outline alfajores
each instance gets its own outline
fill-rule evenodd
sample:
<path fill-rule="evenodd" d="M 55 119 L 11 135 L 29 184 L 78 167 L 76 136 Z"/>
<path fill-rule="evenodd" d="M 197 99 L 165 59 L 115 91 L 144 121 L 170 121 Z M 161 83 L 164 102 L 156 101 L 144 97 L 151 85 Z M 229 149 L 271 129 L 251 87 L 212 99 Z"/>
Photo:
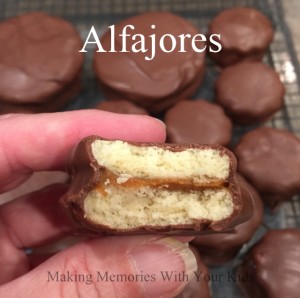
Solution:
<path fill-rule="evenodd" d="M 167 53 L 175 52 L 182 53 L 187 53 L 187 48 L 191 47 L 194 52 L 198 53 L 202 53 L 207 50 L 215 53 L 220 52 L 222 47 L 220 43 L 221 38 L 220 34 L 213 34 L 207 37 L 206 35 L 201 33 L 193 34 L 187 33 L 184 29 L 181 34 L 176 35 L 172 34 L 172 29 L 170 26 L 170 33 L 160 34 L 161 29 L 155 23 L 147 24 L 148 29 L 147 34 L 139 33 L 135 25 L 131 24 L 127 24 L 117 30 L 116 29 L 116 25 L 109 26 L 106 34 L 109 34 L 110 38 L 109 48 L 103 44 L 99 38 L 94 26 L 92 26 L 80 52 L 87 52 L 86 48 L 88 44 L 95 44 L 97 48 L 97 53 L 114 53 L 118 52 L 125 53 L 131 52 L 136 53 L 145 53 L 144 59 L 150 61 L 154 59 L 158 50 Z"/>

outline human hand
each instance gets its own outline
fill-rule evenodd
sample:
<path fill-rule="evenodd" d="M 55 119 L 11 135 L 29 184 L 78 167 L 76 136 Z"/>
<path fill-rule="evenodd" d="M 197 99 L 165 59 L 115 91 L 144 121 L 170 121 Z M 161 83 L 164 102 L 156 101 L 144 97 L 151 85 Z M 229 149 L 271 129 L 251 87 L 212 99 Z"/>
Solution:
<path fill-rule="evenodd" d="M 59 207 L 58 201 L 67 189 L 66 185 L 56 184 L 19 198 L 0 206 L 0 285 L 0 297 L 124 297 L 174 297 L 187 284 L 182 280 L 175 280 L 175 275 L 184 271 L 187 276 L 197 269 L 195 257 L 183 242 L 174 239 L 157 236 L 104 237 L 87 240 L 60 252 L 32 270 L 33 264 L 32 259 L 27 257 L 24 248 L 35 247 L 50 243 L 72 232 L 72 228 Z M 25 181 L 35 171 L 63 169 L 65 160 L 70 150 L 78 141 L 86 136 L 95 134 L 106 138 L 139 141 L 163 142 L 165 138 L 164 125 L 155 119 L 146 116 L 120 115 L 92 110 L 34 115 L 6 115 L 0 117 L 0 193 L 10 190 Z M 170 281 L 164 281 L 161 274 L 165 271 L 173 275 Z M 116 278 L 113 274 L 123 274 L 123 281 L 109 281 Z M 108 272 L 108 281 L 104 276 Z M 60 281 L 64 276 L 66 281 Z"/>

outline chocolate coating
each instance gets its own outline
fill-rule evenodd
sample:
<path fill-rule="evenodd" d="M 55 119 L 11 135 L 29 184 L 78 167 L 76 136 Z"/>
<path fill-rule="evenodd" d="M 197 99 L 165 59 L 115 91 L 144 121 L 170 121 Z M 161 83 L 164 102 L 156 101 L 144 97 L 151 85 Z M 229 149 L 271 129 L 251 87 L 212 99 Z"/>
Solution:
<path fill-rule="evenodd" d="M 284 86 L 280 80 L 279 76 L 273 69 L 262 63 L 258 62 L 243 62 L 227 68 L 223 71 L 217 80 L 215 85 L 216 97 L 217 102 L 224 107 L 225 110 L 235 123 L 245 125 L 265 121 L 281 108 L 283 106 Z"/>
<path fill-rule="evenodd" d="M 261 223 L 263 216 L 263 206 L 261 198 L 257 192 L 240 174 L 238 177 L 238 182 L 240 186 L 244 212 L 243 210 L 241 213 L 245 213 L 253 210 L 249 220 L 237 226 L 234 233 L 222 233 L 207 235 L 203 235 L 195 238 L 192 243 L 196 246 L 206 264 L 213 265 L 217 265 L 229 261 L 234 258 L 243 245 L 249 241 Z"/>
<path fill-rule="evenodd" d="M 212 144 L 218 144 L 224 146 L 228 146 L 231 140 L 232 126 L 230 119 L 225 114 L 222 108 L 216 104 L 210 103 L 204 100 L 196 100 L 194 101 L 183 101 L 178 103 L 166 112 L 165 121 L 167 129 L 168 140 L 172 143 L 189 143 Z"/>
<path fill-rule="evenodd" d="M 11 104 L 7 102 L 0 102 L 0 114 L 13 113 L 34 113 L 53 112 L 57 111 L 65 107 L 76 94 L 80 91 L 81 87 L 81 79 L 79 76 L 75 81 L 68 85 L 62 90 L 56 94 L 46 102 L 36 103 Z"/>
<path fill-rule="evenodd" d="M 261 60 L 269 45 L 272 41 L 274 33 L 271 22 L 262 13 L 255 9 L 243 7 L 238 7 L 234 8 L 228 9 L 222 12 L 213 19 L 209 26 L 209 34 L 220 34 L 221 38 L 220 42 L 222 46 L 221 52 L 215 53 L 210 53 L 211 58 L 218 64 L 223 67 L 246 60 L 257 61 Z"/>
<path fill-rule="evenodd" d="M 112 99 L 112 93 L 118 95 L 118 99 L 122 98 L 133 102 L 145 108 L 151 112 L 156 113 L 163 111 L 173 104 L 183 96 L 183 92 L 187 92 L 186 96 L 191 96 L 195 91 L 202 80 L 204 73 L 204 53 L 196 53 L 192 48 L 190 42 L 185 42 L 185 48 L 186 52 L 178 52 L 179 48 L 179 41 L 177 41 L 177 45 L 173 52 L 165 53 L 159 49 L 159 42 L 156 43 L 156 55 L 154 59 L 150 61 L 144 59 L 150 53 L 135 53 L 131 52 L 125 53 L 99 53 L 95 52 L 94 59 L 94 67 L 96 75 L 107 97 Z M 123 27 L 130 24 L 136 27 L 132 34 L 143 34 L 145 37 L 146 48 L 151 49 L 151 40 L 147 37 L 155 33 L 158 41 L 164 34 L 171 34 L 176 37 L 181 34 L 185 34 L 189 33 L 193 36 L 199 33 L 197 29 L 181 17 L 175 15 L 167 12 L 149 12 L 128 19 L 116 25 L 116 49 L 120 52 L 122 41 L 118 35 L 122 32 Z M 111 41 L 110 32 L 106 32 L 101 39 L 101 43 L 104 49 L 109 50 Z M 136 42 L 128 38 L 128 49 Z M 171 42 L 166 40 L 167 48 L 171 46 Z M 155 30 L 151 29 L 152 24 L 156 26 Z"/>
<path fill-rule="evenodd" d="M 151 114 L 157 115 L 157 114 L 161 113 L 178 102 L 186 99 L 191 97 L 195 93 L 199 86 L 203 78 L 203 74 L 199 74 L 194 81 L 185 88 L 176 94 L 162 98 L 160 100 L 151 102 L 151 104 L 149 107 L 149 103 L 147 100 L 141 101 L 143 100 L 137 101 L 132 98 L 127 98 L 127 100 L 131 101 L 140 106 L 146 109 L 151 112 Z M 110 88 L 107 87 L 102 84 L 102 89 L 105 94 L 106 98 L 110 100 L 121 100 L 125 98 L 125 94 L 120 94 Z"/>
<path fill-rule="evenodd" d="M 288 200 L 300 191 L 300 140 L 295 136 L 287 131 L 266 127 L 262 127 L 245 134 L 241 139 L 234 151 L 238 161 L 238 170 L 260 193 L 263 199 L 270 207 L 275 208 L 283 202 Z"/>
<path fill-rule="evenodd" d="M 7 20 L 0 24 L 0 37 L 2 44 L 0 51 L 0 100 L 3 105 L 40 105 L 44 103 L 48 104 L 56 99 L 56 95 L 63 93 L 66 88 L 76 82 L 81 70 L 83 59 L 83 54 L 78 52 L 82 46 L 82 42 L 79 35 L 73 26 L 63 19 L 38 12 L 24 14 Z"/>
<path fill-rule="evenodd" d="M 193 82 L 184 89 L 179 92 L 178 93 L 168 97 L 162 98 L 158 101 L 152 102 L 150 107 L 148 100 L 142 101 L 136 101 L 135 99 L 129 98 L 127 100 L 131 101 L 140 106 L 148 110 L 153 114 L 156 115 L 164 111 L 178 102 L 186 99 L 191 97 L 195 93 L 199 86 L 203 78 L 203 77 L 200 73 Z M 106 87 L 102 83 L 102 89 L 106 96 L 110 100 L 121 100 L 125 98 L 125 95 L 117 93 L 116 91 Z"/>
<path fill-rule="evenodd" d="M 239 283 L 241 288 L 247 297 L 264 298 L 280 298 L 284 297 L 295 298 L 299 298 L 300 270 L 300 229 L 285 229 L 283 230 L 269 230 L 264 236 L 261 241 L 256 244 L 247 254 L 243 263 L 239 270 L 247 278 Z"/>
<path fill-rule="evenodd" d="M 148 115 L 147 111 L 139 107 L 128 101 L 124 100 L 113 100 L 111 101 L 104 101 L 99 103 L 95 108 L 97 109 L 115 113 L 126 114 L 133 114 Z"/>
<path fill-rule="evenodd" d="M 177 295 L 176 298 L 211 298 L 209 284 L 207 280 L 204 279 L 209 273 L 208 269 L 204 263 L 203 262 L 196 248 L 190 245 L 190 248 L 194 254 L 197 260 L 198 270 L 197 268 L 198 279 L 197 277 L 190 281 L 188 284 L 181 293 L 182 294 Z"/>
<path fill-rule="evenodd" d="M 240 196 L 240 190 L 236 182 L 235 172 L 236 168 L 236 161 L 234 156 L 228 149 L 215 145 L 210 145 L 188 144 L 184 145 L 156 143 L 143 143 L 127 142 L 130 144 L 140 147 L 147 147 L 152 146 L 175 152 L 183 151 L 189 148 L 205 149 L 214 148 L 230 158 L 230 172 L 226 184 L 228 184 L 228 189 L 232 194 L 233 205 L 233 210 L 232 214 L 223 220 L 213 221 L 206 219 L 202 219 L 192 224 L 179 225 L 153 226 L 142 226 L 137 228 L 133 228 L 129 230 L 121 229 L 113 229 L 109 227 L 91 222 L 85 215 L 83 206 L 85 198 L 89 192 L 97 186 L 106 168 L 98 163 L 92 153 L 91 144 L 96 140 L 102 140 L 97 136 L 91 136 L 82 140 L 74 149 L 71 154 L 68 167 L 68 172 L 71 176 L 72 180 L 71 186 L 66 194 L 61 200 L 62 205 L 79 229 L 83 229 L 91 233 L 104 234 L 135 234 L 156 233 L 172 235 L 194 235 L 203 232 L 230 230 L 240 223 L 245 221 L 245 215 L 241 214 L 242 204 Z M 176 186 L 180 189 L 182 185 Z"/>

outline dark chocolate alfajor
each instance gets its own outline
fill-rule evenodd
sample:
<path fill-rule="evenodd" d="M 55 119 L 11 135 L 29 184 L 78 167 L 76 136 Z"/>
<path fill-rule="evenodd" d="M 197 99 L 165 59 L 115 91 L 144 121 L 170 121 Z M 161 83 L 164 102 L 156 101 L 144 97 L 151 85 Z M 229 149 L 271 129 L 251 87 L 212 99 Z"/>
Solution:
<path fill-rule="evenodd" d="M 216 100 L 225 110 L 236 124 L 246 125 L 265 121 L 282 108 L 284 101 L 284 86 L 275 70 L 260 62 L 243 62 L 229 67 L 223 70 L 220 75 L 215 84 Z"/>
<path fill-rule="evenodd" d="M 75 148 L 71 156 L 69 170 L 72 180 L 71 187 L 62 200 L 63 206 L 78 225 L 94 232 L 108 234 L 127 234 L 162 233 L 178 235 L 196 234 L 202 231 L 216 231 L 232 229 L 238 222 L 242 205 L 238 186 L 235 177 L 236 163 L 234 155 L 228 149 L 215 145 L 185 145 L 167 144 L 135 143 L 116 140 L 106 140 L 96 136 L 91 136 L 81 141 Z"/>
<path fill-rule="evenodd" d="M 204 100 L 200 100 L 188 101 L 186 100 L 178 103 L 166 112 L 165 118 L 165 122 L 167 130 L 167 134 L 169 142 L 174 143 L 188 143 L 211 144 L 218 144 L 222 146 L 228 146 L 231 140 L 232 130 L 232 124 L 229 118 L 225 114 L 222 107 Z"/>
<path fill-rule="evenodd" d="M 263 199 L 270 207 L 274 209 L 279 206 L 282 202 L 289 200 L 300 191 L 300 140 L 290 132 L 283 130 L 266 127 L 262 127 L 245 134 L 237 145 L 234 151 L 238 161 L 238 170 L 260 193 Z"/>
<path fill-rule="evenodd" d="M 178 52 L 180 44 L 177 42 L 176 47 L 171 52 L 167 53 L 160 50 L 158 42 L 155 47 L 156 54 L 153 60 L 145 60 L 146 53 L 139 52 L 135 53 L 129 50 L 126 52 L 120 52 L 122 49 L 122 38 L 119 36 L 126 25 L 132 25 L 136 28 L 129 33 L 145 35 L 145 39 L 146 49 L 151 48 L 152 44 L 149 36 L 155 33 L 157 41 L 164 35 L 171 35 L 175 37 L 182 34 L 189 34 L 193 36 L 200 33 L 195 27 L 183 18 L 168 12 L 148 12 L 125 20 L 115 26 L 116 46 L 116 52 L 95 52 L 94 57 L 94 66 L 95 72 L 100 84 L 108 99 L 124 99 L 129 100 L 153 113 L 158 113 L 163 111 L 183 98 L 188 98 L 192 96 L 203 79 L 204 73 L 204 62 L 205 52 L 198 53 L 193 50 L 190 40 L 185 42 L 185 52 Z M 111 44 L 111 35 L 108 30 L 101 38 L 101 43 L 104 50 L 109 51 Z M 136 42 L 128 37 L 127 42 L 128 50 Z M 169 38 L 165 39 L 167 49 L 173 47 Z M 205 47 L 205 42 L 198 41 L 198 48 Z M 155 25 L 155 30 L 151 29 L 151 25 Z"/>
<path fill-rule="evenodd" d="M 239 284 L 246 297 L 265 298 L 280 298 L 284 297 L 293 298 L 299 298 L 300 272 L 300 229 L 284 229 L 282 230 L 269 230 L 259 242 L 247 253 L 243 263 L 239 269 L 239 273 L 244 277 L 240 280 Z"/>
<path fill-rule="evenodd" d="M 32 12 L 8 19 L 0 23 L 0 37 L 2 44 L 0 51 L 0 113 L 17 112 L 34 112 L 53 111 L 60 108 L 78 91 L 79 87 L 80 74 L 83 62 L 83 54 L 78 52 L 82 46 L 81 38 L 75 28 L 68 22 L 60 18 L 52 16 L 39 12 Z"/>
<path fill-rule="evenodd" d="M 210 53 L 211 58 L 218 64 L 223 67 L 242 61 L 260 61 L 265 53 L 273 38 L 274 32 L 272 25 L 268 18 L 256 9 L 243 7 L 237 7 L 229 9 L 223 11 L 212 20 L 209 26 L 209 34 L 220 34 L 221 38 L 220 41 L 222 48 L 220 52 L 216 53 Z"/>

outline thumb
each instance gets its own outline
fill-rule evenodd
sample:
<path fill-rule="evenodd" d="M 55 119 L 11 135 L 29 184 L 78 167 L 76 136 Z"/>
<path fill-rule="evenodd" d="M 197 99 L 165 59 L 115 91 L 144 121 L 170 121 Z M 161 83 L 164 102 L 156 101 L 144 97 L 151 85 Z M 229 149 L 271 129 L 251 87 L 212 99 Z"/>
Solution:
<path fill-rule="evenodd" d="M 39 266 L 25 275 L 11 282 L 0 287 L 0 297 L 21 297 L 56 297 L 60 298 L 65 297 L 138 297 L 156 298 L 161 297 L 173 297 L 178 294 L 193 276 L 198 267 L 195 257 L 186 244 L 172 238 L 161 238 L 157 236 L 132 236 L 130 237 L 106 237 L 89 240 L 74 246 L 55 255 Z"/>

